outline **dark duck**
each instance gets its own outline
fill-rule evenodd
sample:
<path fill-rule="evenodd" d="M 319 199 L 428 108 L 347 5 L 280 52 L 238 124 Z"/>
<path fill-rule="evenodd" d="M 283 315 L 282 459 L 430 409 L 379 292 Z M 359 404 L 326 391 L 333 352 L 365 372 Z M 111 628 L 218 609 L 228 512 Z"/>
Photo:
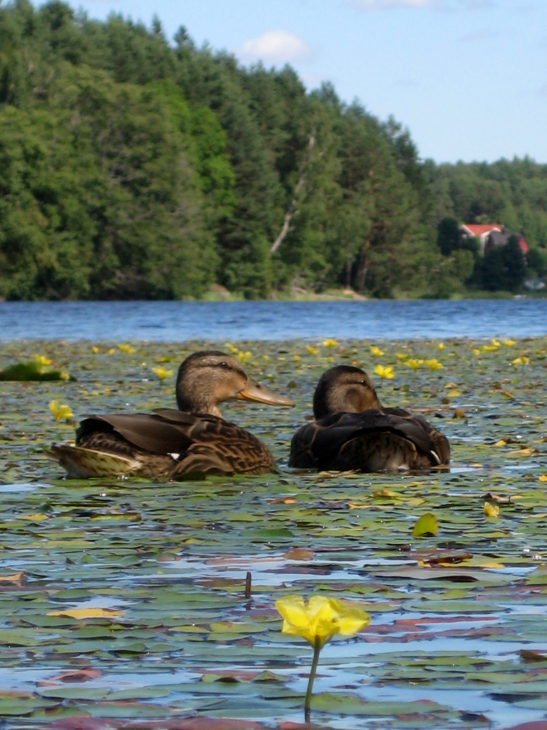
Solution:
<path fill-rule="evenodd" d="M 363 370 L 350 366 L 337 366 L 324 373 L 320 379 L 314 394 L 313 405 L 315 422 L 302 427 L 292 438 L 289 467 L 324 470 L 371 472 L 413 470 L 424 470 L 436 467 L 447 467 L 450 460 L 450 447 L 447 438 L 429 424 L 426 420 L 403 409 L 383 408 L 370 379 Z"/>
<path fill-rule="evenodd" d="M 84 416 L 77 431 L 75 445 L 53 445 L 48 455 L 64 467 L 71 478 L 134 476 L 167 480 L 185 479 L 192 475 L 214 474 L 218 475 L 261 474 L 276 471 L 276 463 L 268 448 L 255 436 L 233 423 L 223 420 L 218 407 L 224 401 L 237 399 L 279 406 L 294 406 L 292 400 L 252 381 L 239 362 L 231 356 L 218 351 L 205 351 L 191 354 L 180 366 L 176 383 L 177 409 L 161 409 L 149 413 Z"/>

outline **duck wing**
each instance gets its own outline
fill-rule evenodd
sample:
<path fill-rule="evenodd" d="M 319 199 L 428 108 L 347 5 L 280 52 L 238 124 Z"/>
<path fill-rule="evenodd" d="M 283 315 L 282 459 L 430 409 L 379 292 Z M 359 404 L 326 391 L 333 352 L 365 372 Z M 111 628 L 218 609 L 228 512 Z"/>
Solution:
<path fill-rule="evenodd" d="M 161 409 L 149 414 L 90 415 L 83 419 L 77 432 L 76 445 L 103 451 L 111 451 L 122 456 L 134 456 L 137 450 L 141 462 L 145 465 L 142 472 L 149 476 L 149 470 L 144 471 L 147 461 L 153 461 L 153 456 L 162 455 L 173 459 L 169 479 L 186 478 L 191 474 L 201 473 L 232 475 L 237 473 L 256 474 L 276 471 L 275 461 L 266 446 L 253 435 L 236 425 L 213 416 L 191 414 L 172 409 Z"/>
<path fill-rule="evenodd" d="M 413 416 L 408 412 L 401 409 L 371 409 L 361 413 L 342 413 L 334 414 L 301 428 L 292 439 L 289 466 L 301 468 L 333 469 L 354 468 L 364 471 L 375 471 L 382 468 L 390 468 L 398 462 L 408 468 L 418 466 L 447 464 L 449 459 L 448 441 L 422 418 Z M 418 454 L 425 458 L 425 463 L 415 460 Z"/>

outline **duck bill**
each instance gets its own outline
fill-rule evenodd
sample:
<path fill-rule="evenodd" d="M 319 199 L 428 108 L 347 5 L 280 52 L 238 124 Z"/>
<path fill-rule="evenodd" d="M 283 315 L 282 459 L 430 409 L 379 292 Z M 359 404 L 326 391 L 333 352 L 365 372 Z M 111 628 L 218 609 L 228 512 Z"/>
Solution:
<path fill-rule="evenodd" d="M 294 406 L 294 402 L 287 397 L 276 393 L 270 390 L 263 385 L 254 382 L 249 380 L 243 390 L 238 393 L 237 399 L 262 403 L 277 406 Z"/>

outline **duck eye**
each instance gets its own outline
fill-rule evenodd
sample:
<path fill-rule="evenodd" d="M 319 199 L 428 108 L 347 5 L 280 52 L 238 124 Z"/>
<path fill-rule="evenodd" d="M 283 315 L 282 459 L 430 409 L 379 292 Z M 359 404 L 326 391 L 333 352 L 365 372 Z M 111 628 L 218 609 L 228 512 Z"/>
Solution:
<path fill-rule="evenodd" d="M 367 382 L 365 380 L 361 380 L 360 383 L 362 385 L 367 385 Z"/>
<path fill-rule="evenodd" d="M 219 363 L 218 366 L 224 368 L 229 368 L 227 362 L 223 361 Z"/>

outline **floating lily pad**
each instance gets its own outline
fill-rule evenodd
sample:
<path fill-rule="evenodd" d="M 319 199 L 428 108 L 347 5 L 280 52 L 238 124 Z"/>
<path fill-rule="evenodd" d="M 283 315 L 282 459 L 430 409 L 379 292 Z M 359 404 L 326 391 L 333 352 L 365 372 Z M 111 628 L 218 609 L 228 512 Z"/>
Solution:
<path fill-rule="evenodd" d="M 40 381 L 44 382 L 55 381 L 74 381 L 77 379 L 64 372 L 58 370 L 45 367 L 36 361 L 29 361 L 17 363 L 0 370 L 0 381 L 18 381 L 23 382 Z"/>

